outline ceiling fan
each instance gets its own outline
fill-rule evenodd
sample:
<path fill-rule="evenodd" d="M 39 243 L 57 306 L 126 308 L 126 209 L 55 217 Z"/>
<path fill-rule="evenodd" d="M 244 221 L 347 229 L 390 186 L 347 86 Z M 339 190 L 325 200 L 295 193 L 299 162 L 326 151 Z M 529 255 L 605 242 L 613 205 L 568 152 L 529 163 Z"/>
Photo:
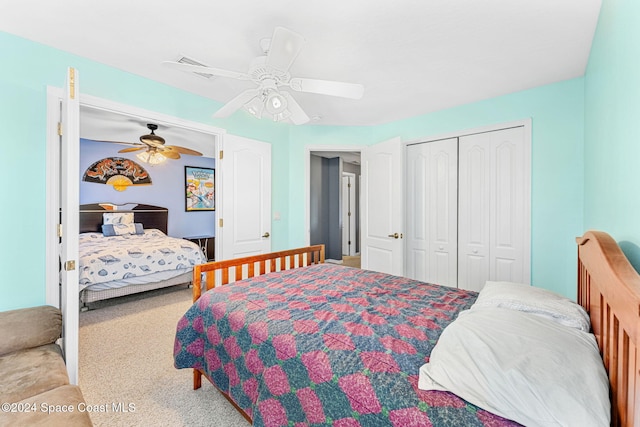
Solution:
<path fill-rule="evenodd" d="M 242 92 L 219 109 L 213 116 L 217 118 L 227 117 L 242 107 L 258 118 L 262 118 L 263 114 L 271 116 L 275 122 L 288 119 L 295 124 L 302 124 L 311 120 L 290 93 L 281 88 L 289 88 L 294 91 L 320 94 L 355 99 L 361 99 L 365 88 L 360 84 L 296 77 L 291 77 L 289 69 L 303 47 L 305 39 L 299 34 L 282 27 L 276 27 L 271 39 L 262 39 L 260 44 L 265 54 L 254 59 L 247 73 L 243 73 L 205 66 L 168 61 L 162 63 L 172 68 L 187 72 L 252 81 L 259 86 Z"/>
<path fill-rule="evenodd" d="M 165 145 L 165 139 L 153 132 L 158 129 L 158 124 L 147 124 L 146 127 L 150 130 L 150 134 L 140 136 L 140 143 L 136 142 L 102 141 L 98 142 L 105 142 L 132 145 L 135 147 L 125 148 L 117 152 L 124 153 L 146 150 L 136 155 L 141 161 L 152 164 L 157 164 L 161 163 L 167 159 L 179 159 L 182 154 L 197 156 L 203 156 L 200 152 L 180 146 L 172 145 Z"/>

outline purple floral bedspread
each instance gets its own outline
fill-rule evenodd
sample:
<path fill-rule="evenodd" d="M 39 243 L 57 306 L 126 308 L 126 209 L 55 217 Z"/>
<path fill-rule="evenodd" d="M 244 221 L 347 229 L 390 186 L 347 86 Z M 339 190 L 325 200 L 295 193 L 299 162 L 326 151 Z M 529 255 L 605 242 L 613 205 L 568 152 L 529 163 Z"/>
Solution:
<path fill-rule="evenodd" d="M 417 388 L 419 367 L 426 362 L 433 347 L 444 327 L 454 319 L 459 311 L 471 306 L 477 293 L 434 285 L 380 273 L 328 264 L 320 264 L 279 273 L 269 274 L 217 288 L 205 293 L 178 322 L 174 348 L 175 368 L 194 368 L 202 370 L 218 388 L 227 393 L 253 420 L 255 426 L 309 426 L 331 425 L 340 427 L 497 426 L 518 425 L 478 408 L 447 392 L 423 391 Z"/>

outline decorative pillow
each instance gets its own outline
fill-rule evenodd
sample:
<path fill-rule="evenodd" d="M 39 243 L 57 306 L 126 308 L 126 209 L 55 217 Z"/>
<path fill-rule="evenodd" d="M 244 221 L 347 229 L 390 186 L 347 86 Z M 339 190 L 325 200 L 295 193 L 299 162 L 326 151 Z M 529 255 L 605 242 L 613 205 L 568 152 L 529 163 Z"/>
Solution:
<path fill-rule="evenodd" d="M 106 237 L 135 234 L 137 235 L 144 234 L 143 224 L 139 223 L 135 223 L 131 224 L 103 224 L 102 227 L 103 235 Z"/>
<path fill-rule="evenodd" d="M 471 309 L 477 309 L 489 307 L 501 307 L 519 311 L 527 312 L 548 318 L 564 325 L 579 329 L 586 332 L 590 331 L 590 318 L 586 311 L 578 304 L 563 296 L 547 290 L 523 284 L 508 282 L 495 282 L 487 281 Z"/>
<path fill-rule="evenodd" d="M 134 214 L 131 212 L 124 212 L 126 213 L 120 212 L 121 213 L 113 212 L 109 212 L 107 213 L 103 213 L 103 224 L 134 224 Z"/>
<path fill-rule="evenodd" d="M 431 354 L 429 362 L 419 369 L 419 388 L 425 390 L 443 390 L 451 392 L 465 400 L 493 413 L 527 426 L 610 426 L 609 383 L 595 339 L 592 334 L 531 314 L 502 308 L 488 308 L 483 310 L 468 310 L 460 313 L 457 319 L 445 328 Z"/>

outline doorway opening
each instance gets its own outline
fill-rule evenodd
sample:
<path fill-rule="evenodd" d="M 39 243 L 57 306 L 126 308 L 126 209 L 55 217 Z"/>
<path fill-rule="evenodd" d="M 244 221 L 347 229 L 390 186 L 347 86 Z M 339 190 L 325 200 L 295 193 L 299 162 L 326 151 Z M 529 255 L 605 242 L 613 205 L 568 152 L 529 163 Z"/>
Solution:
<path fill-rule="evenodd" d="M 342 264 L 360 268 L 360 151 L 352 148 L 339 148 L 332 147 L 328 149 L 310 149 L 308 159 L 308 206 L 309 244 L 325 244 L 326 262 Z"/>
<path fill-rule="evenodd" d="M 224 130 L 162 114 L 88 95 L 80 94 L 80 139 L 97 140 L 106 139 L 117 140 L 122 139 L 133 127 L 134 133 L 145 123 L 160 123 L 168 127 L 189 137 L 181 138 L 194 144 L 191 148 L 201 152 L 206 156 L 216 158 L 217 146 L 221 138 L 225 134 Z M 47 103 L 48 107 L 47 136 L 48 151 L 47 155 L 48 169 L 47 175 L 48 189 L 51 193 L 48 198 L 47 229 L 47 236 L 54 236 L 59 221 L 60 201 L 66 189 L 60 186 L 60 172 L 59 168 L 60 150 L 57 131 L 59 103 L 63 93 L 61 89 L 50 87 L 48 91 Z M 47 246 L 50 254 L 47 258 L 57 262 L 48 262 L 46 284 L 46 304 L 60 306 L 59 273 L 58 269 L 59 247 L 57 239 L 48 239 Z M 221 205 L 220 191 L 216 191 L 216 207 Z M 222 233 L 216 223 L 215 235 L 221 237 Z M 216 239 L 216 247 L 220 239 Z M 216 185 L 220 184 L 218 179 Z"/>
<path fill-rule="evenodd" d="M 77 221 L 80 205 L 72 199 L 78 197 L 78 190 L 62 184 L 73 178 L 75 171 L 71 168 L 72 174 L 63 173 L 62 164 L 74 163 L 79 158 L 80 144 L 65 144 L 66 150 L 62 150 L 60 128 L 71 138 L 79 138 L 84 136 L 80 128 L 88 123 L 87 116 L 79 111 L 94 110 L 142 119 L 149 122 L 163 123 L 211 135 L 216 138 L 223 135 L 224 131 L 213 127 L 160 114 L 86 95 L 76 96 L 78 111 L 70 111 L 74 114 L 63 115 L 63 104 L 69 97 L 62 88 L 47 87 L 47 192 L 46 237 L 46 304 L 62 308 L 65 325 L 63 344 L 70 381 L 75 384 L 78 380 L 78 339 L 79 335 L 77 277 L 71 281 L 76 283 L 75 290 L 69 293 L 62 286 L 59 260 L 64 259 L 70 260 L 69 271 L 75 271 L 75 263 L 78 259 L 77 242 L 78 238 L 77 229 L 73 233 L 73 226 L 65 228 L 66 233 L 60 233 L 61 216 L 71 218 L 71 224 Z M 62 245 L 72 249 L 63 255 Z M 70 69 L 70 75 L 74 76 L 74 70 Z M 80 180 L 79 173 L 76 179 Z M 71 121 L 68 116 L 73 116 Z M 70 193 L 73 197 L 67 197 Z"/>

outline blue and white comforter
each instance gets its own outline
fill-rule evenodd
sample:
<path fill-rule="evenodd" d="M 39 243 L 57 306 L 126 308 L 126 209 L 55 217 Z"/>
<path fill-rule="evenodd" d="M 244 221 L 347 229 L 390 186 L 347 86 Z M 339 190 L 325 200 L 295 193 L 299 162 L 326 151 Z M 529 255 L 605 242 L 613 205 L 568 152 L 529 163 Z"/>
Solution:
<path fill-rule="evenodd" d="M 183 239 L 170 237 L 156 229 L 146 229 L 143 234 L 106 237 L 101 233 L 84 233 L 79 236 L 79 286 L 81 290 L 90 285 L 135 277 L 170 270 L 181 270 L 191 268 L 195 265 L 206 262 L 205 257 L 197 244 Z"/>

